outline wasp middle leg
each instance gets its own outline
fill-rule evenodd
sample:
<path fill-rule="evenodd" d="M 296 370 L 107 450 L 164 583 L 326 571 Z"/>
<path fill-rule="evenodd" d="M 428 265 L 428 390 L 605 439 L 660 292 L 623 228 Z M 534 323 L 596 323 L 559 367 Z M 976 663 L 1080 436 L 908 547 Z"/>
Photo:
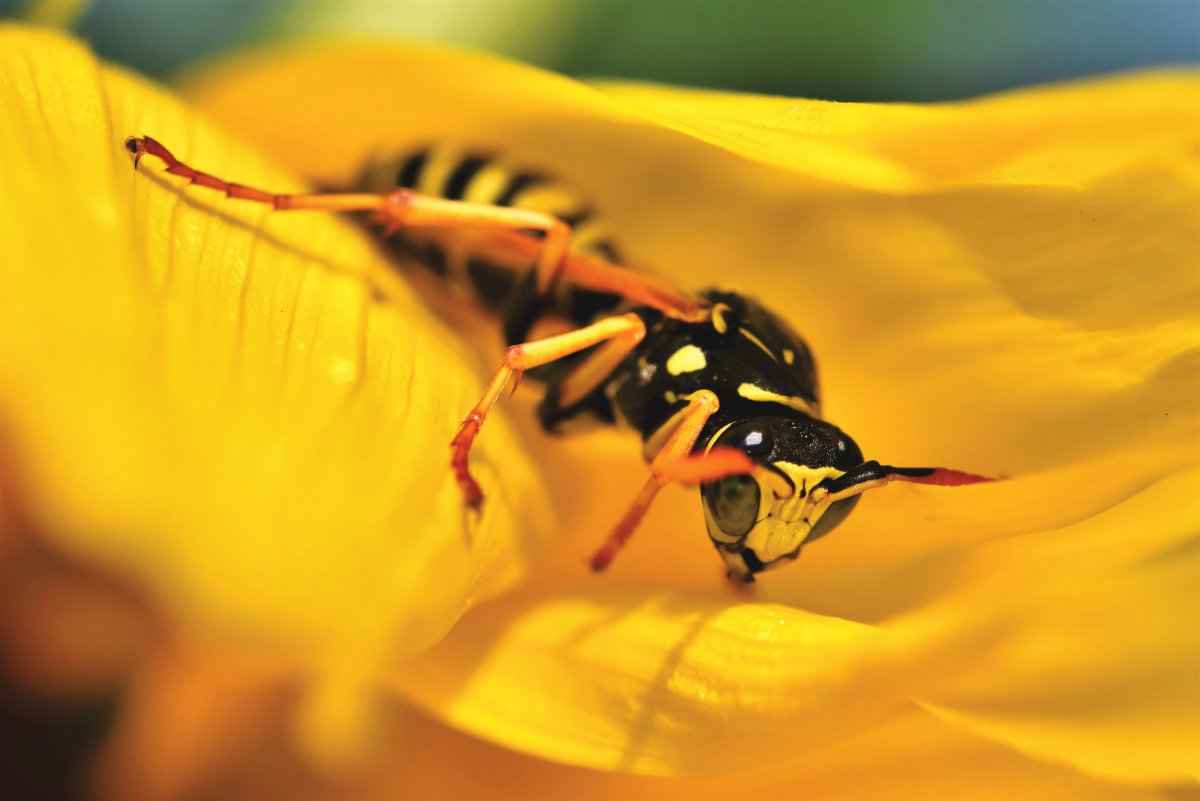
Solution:
<path fill-rule="evenodd" d="M 645 335 L 645 325 L 637 314 L 628 314 L 607 318 L 579 329 L 543 339 L 514 345 L 508 348 L 504 360 L 489 384 L 482 398 L 464 420 L 451 443 L 452 453 L 451 465 L 468 504 L 476 508 L 482 503 L 483 495 L 479 485 L 469 473 L 469 451 L 489 411 L 525 370 L 544 365 L 604 342 L 609 343 L 592 358 L 604 355 L 606 360 L 614 353 L 631 352 Z"/>

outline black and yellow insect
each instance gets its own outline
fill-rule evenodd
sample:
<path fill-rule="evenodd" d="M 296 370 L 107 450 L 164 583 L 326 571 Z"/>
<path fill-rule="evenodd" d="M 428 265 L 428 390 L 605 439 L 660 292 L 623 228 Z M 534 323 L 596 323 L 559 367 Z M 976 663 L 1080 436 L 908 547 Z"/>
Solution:
<path fill-rule="evenodd" d="M 735 292 L 713 289 L 690 295 L 624 264 L 623 253 L 592 208 L 566 187 L 540 173 L 510 168 L 488 155 L 444 146 L 414 150 L 395 159 L 370 163 L 350 192 L 277 194 L 229 182 L 189 167 L 151 137 L 130 137 L 125 143 L 136 165 L 145 154 L 161 158 L 169 172 L 237 198 L 268 204 L 279 210 L 369 211 L 395 246 L 423 261 L 436 273 L 464 285 L 502 317 L 510 348 L 480 402 L 468 413 L 451 445 L 451 464 L 468 504 L 478 506 L 484 498 L 468 467 L 470 447 L 491 408 L 525 371 L 546 384 L 538 416 L 550 432 L 580 415 L 629 426 L 641 434 L 650 474 L 638 497 L 592 560 L 594 569 L 604 569 L 631 534 L 661 487 L 673 481 L 699 485 L 708 533 L 732 578 L 751 582 L 757 573 L 797 558 L 803 546 L 828 533 L 850 513 L 862 492 L 894 480 L 951 485 L 988 480 L 980 476 L 944 468 L 899 468 L 865 460 L 856 442 L 822 417 L 815 361 L 808 347 L 789 325 L 756 301 Z M 530 341 L 534 324 L 548 315 L 566 319 L 575 329 Z"/>

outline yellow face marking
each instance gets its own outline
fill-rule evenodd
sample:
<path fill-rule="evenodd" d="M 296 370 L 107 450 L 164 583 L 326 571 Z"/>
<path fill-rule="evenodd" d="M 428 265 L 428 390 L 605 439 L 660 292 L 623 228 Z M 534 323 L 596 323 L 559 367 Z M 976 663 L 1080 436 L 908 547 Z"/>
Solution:
<path fill-rule="evenodd" d="M 689 344 L 680 348 L 667 359 L 666 368 L 671 375 L 676 376 L 686 373 L 698 371 L 707 367 L 707 361 L 704 353 L 697 345 Z"/>
<path fill-rule="evenodd" d="M 664 400 L 669 404 L 675 404 L 679 399 L 677 395 L 674 391 L 670 390 L 666 390 L 664 393 Z"/>
<path fill-rule="evenodd" d="M 790 366 L 794 364 L 795 358 L 794 352 L 790 349 L 785 348 L 782 352 L 783 359 L 786 364 Z"/>
<path fill-rule="evenodd" d="M 751 401 L 775 403 L 800 411 L 815 418 L 819 416 L 815 406 L 805 399 L 797 396 L 788 396 L 772 392 L 751 383 L 741 383 L 737 391 L 739 396 Z"/>
<path fill-rule="evenodd" d="M 728 325 L 724 315 L 731 310 L 725 303 L 718 303 L 711 308 L 711 319 L 714 329 L 720 334 L 724 334 L 728 329 Z"/>
<path fill-rule="evenodd" d="M 772 466 L 784 473 L 796 488 L 796 493 L 784 501 L 790 505 L 803 504 L 808 498 L 801 496 L 811 496 L 811 489 L 821 482 L 827 479 L 835 479 L 844 475 L 844 471 L 830 466 L 815 468 L 784 461 L 776 461 Z M 798 519 L 785 513 L 785 519 Z M 781 504 L 780 513 L 785 512 Z"/>
<path fill-rule="evenodd" d="M 776 461 L 772 466 L 787 477 L 786 481 L 780 476 L 763 471 L 752 474 L 760 487 L 759 506 L 754 527 L 744 537 L 734 537 L 722 531 L 712 516 L 707 504 L 703 505 L 710 538 L 719 543 L 732 544 L 741 543 L 754 551 L 766 563 L 796 552 L 833 500 L 826 494 L 814 494 L 811 489 L 824 480 L 843 476 L 843 471 L 830 467 L 815 468 L 784 461 Z M 780 494 L 778 483 L 788 483 L 792 485 L 787 492 Z"/>
<path fill-rule="evenodd" d="M 811 489 L 825 479 L 840 477 L 844 472 L 832 467 L 815 468 L 778 460 L 772 466 L 785 474 L 797 490 L 787 497 L 768 496 L 765 485 L 760 503 L 760 519 L 747 535 L 744 541 L 745 546 L 753 549 L 762 561 L 769 562 L 795 552 L 802 544 L 832 502 L 827 494 L 814 498 Z"/>
<path fill-rule="evenodd" d="M 744 327 L 739 327 L 739 333 L 759 348 L 765 353 L 774 361 L 779 361 L 774 353 L 768 348 L 764 342 L 751 331 Z"/>

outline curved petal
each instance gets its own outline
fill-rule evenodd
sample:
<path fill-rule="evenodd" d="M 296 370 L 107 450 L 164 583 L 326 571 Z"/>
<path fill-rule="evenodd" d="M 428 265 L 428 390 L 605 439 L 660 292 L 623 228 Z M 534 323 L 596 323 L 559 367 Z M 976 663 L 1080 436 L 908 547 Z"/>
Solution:
<path fill-rule="evenodd" d="M 735 605 L 686 597 L 611 591 L 493 605 L 464 621 L 465 629 L 425 662 L 405 671 L 399 683 L 404 692 L 441 711 L 451 720 L 516 749 L 572 763 L 650 773 L 746 770 L 761 760 L 774 761 L 846 736 L 892 712 L 902 699 L 882 634 L 864 625 L 768 604 Z M 801 720 L 821 721 L 820 727 L 796 725 Z M 536 694 L 528 690 L 529 677 L 536 677 Z"/>
<path fill-rule="evenodd" d="M 292 756 L 262 748 L 263 740 L 278 740 L 282 722 L 278 694 L 246 699 L 245 706 L 264 713 L 231 721 L 221 735 L 169 744 L 173 756 L 189 749 L 195 752 L 187 761 L 150 766 L 136 756 L 161 749 L 163 734 L 195 727 L 195 717 L 218 716 L 204 686 L 218 681 L 225 690 L 244 693 L 253 674 L 238 682 L 206 675 L 204 665 L 177 660 L 172 667 L 189 669 L 190 673 L 162 671 L 138 686 L 120 737 L 100 776 L 106 801 L 162 797 L 152 791 L 172 785 L 178 795 L 208 795 L 204 789 L 219 787 L 219 796 L 230 801 L 276 797 L 307 801 L 352 797 L 364 801 L 375 799 L 578 799 L 585 801 L 652 799 L 683 797 L 704 801 L 754 794 L 767 798 L 890 799 L 909 797 L 995 799 L 1025 798 L 1098 800 L 1188 798 L 1188 786 L 1146 787 L 1096 780 L 1059 765 L 1038 762 L 1004 746 L 964 732 L 908 705 L 880 724 L 839 745 L 796 752 L 783 761 L 759 760 L 751 769 L 722 776 L 662 777 L 634 776 L 570 767 L 519 754 L 454 731 L 403 704 L 387 710 L 388 726 L 370 766 L 352 780 L 322 781 Z M 208 759 L 209 772 L 198 776 L 194 767 Z M 820 731 L 820 721 L 803 721 L 804 726 Z M 130 756 L 120 760 L 120 748 L 128 749 Z M 224 657 L 218 666 L 230 667 Z"/>
<path fill-rule="evenodd" d="M 693 499 L 666 498 L 607 582 L 622 589 L 580 589 L 582 559 L 637 483 L 632 444 L 622 457 L 613 438 L 544 447 L 546 460 L 559 460 L 549 484 L 577 537 L 544 567 L 524 600 L 479 610 L 404 688 L 459 724 L 526 749 L 585 764 L 666 772 L 711 767 L 715 752 L 731 764 L 791 748 L 800 712 L 820 712 L 823 727 L 842 733 L 912 694 L 951 719 L 1040 754 L 1111 776 L 1168 781 L 1195 774 L 1183 737 L 1153 758 L 1114 757 L 1149 726 L 1183 735 L 1197 706 L 1177 677 L 1195 658 L 1173 595 L 1197 577 L 1184 545 L 1194 533 L 1183 502 L 1195 494 L 1199 415 L 1200 277 L 1194 254 L 1200 235 L 1200 104 L 1181 102 L 1200 93 L 1195 73 L 1136 76 L 923 108 L 824 103 L 630 86 L 589 87 L 492 59 L 418 48 L 355 45 L 279 52 L 227 66 L 193 83 L 193 97 L 302 171 L 335 180 L 352 174 L 366 154 L 439 138 L 476 140 L 564 174 L 591 194 L 641 261 L 684 281 L 727 283 L 767 297 L 810 337 L 822 366 L 830 415 L 874 455 L 898 463 L 938 463 L 1014 477 L 1008 482 L 950 492 L 905 486 L 873 494 L 847 524 L 790 568 L 764 579 L 760 599 L 787 601 L 832 617 L 734 601 L 718 585 Z M 1059 653 L 1051 633 L 1108 610 L 1113 575 L 1139 603 L 1162 611 L 1162 626 L 1138 632 L 1129 625 L 1077 631 L 1089 647 Z M 754 704 L 729 689 L 749 652 L 773 667 L 755 676 Z M 686 589 L 667 607 L 647 601 L 647 584 Z M 1034 691 L 1033 677 L 1056 669 L 1056 705 Z M 1164 554 L 1170 581 L 1136 565 L 1155 550 Z M 306 109 L 284 108 L 296 82 L 307 87 Z M 819 643 L 839 656 L 827 665 L 803 645 Z M 1022 646 L 1037 650 L 1044 663 L 1013 658 Z M 1043 619 L 1026 597 L 1056 604 Z M 844 697 L 862 698 L 861 708 L 838 707 Z M 749 625 L 751 643 L 728 633 Z"/>
<path fill-rule="evenodd" d="M 947 720 L 1041 758 L 1065 762 L 1092 774 L 1127 781 L 1200 781 L 1200 640 L 1195 635 L 1195 610 L 1200 608 L 1200 469 L 1158 480 L 1117 506 L 1081 523 L 1027 537 L 1003 539 L 976 549 L 962 567 L 968 587 L 950 604 L 931 607 L 896 625 L 899 631 L 917 630 L 917 637 L 929 637 L 926 627 L 948 627 L 955 632 L 937 639 L 945 650 L 931 653 L 930 666 L 940 671 L 921 694 L 929 708 Z"/>
<path fill-rule="evenodd" d="M 0 27 L 0 157 L 5 165 L 0 210 L 4 290 L 0 294 L 0 416 L 11 461 L 0 474 L 17 476 L 31 526 L 65 550 L 135 576 L 204 635 L 281 647 L 307 663 L 372 665 L 435 643 L 470 604 L 513 582 L 550 526 L 539 505 L 527 503 L 536 475 L 501 418 L 477 460 L 491 498 L 481 520 L 464 514 L 459 491 L 442 463 L 459 414 L 481 391 L 475 364 L 388 269 L 368 240 L 350 225 L 325 215 L 281 215 L 198 188 L 186 188 L 147 159 L 135 173 L 121 144 L 126 134 L 150 132 L 217 172 L 260 186 L 299 187 L 297 182 L 184 109 L 179 102 L 123 72 L 99 64 L 80 46 L 47 32 Z"/>

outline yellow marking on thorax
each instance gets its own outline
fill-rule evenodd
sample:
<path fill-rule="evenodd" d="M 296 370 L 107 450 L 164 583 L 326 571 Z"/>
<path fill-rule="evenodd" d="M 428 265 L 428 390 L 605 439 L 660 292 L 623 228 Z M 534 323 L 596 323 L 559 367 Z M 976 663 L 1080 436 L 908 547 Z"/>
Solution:
<path fill-rule="evenodd" d="M 730 311 L 729 306 L 723 303 L 716 303 L 711 310 L 711 321 L 714 328 L 719 334 L 724 334 L 728 329 L 728 325 L 724 315 Z"/>
<path fill-rule="evenodd" d="M 676 376 L 686 373 L 698 371 L 707 367 L 707 362 L 704 352 L 694 344 L 689 344 L 680 348 L 671 355 L 666 362 L 666 368 L 669 374 Z"/>
<path fill-rule="evenodd" d="M 757 402 L 776 403 L 797 410 L 815 418 L 819 417 L 819 413 L 812 403 L 801 397 L 784 395 L 770 391 L 756 385 L 747 382 L 739 385 L 737 391 L 738 395 L 748 400 Z"/>
<path fill-rule="evenodd" d="M 793 365 L 795 360 L 795 356 L 794 352 L 790 349 L 785 348 L 782 352 L 784 362 L 789 366 Z"/>
<path fill-rule="evenodd" d="M 775 461 L 772 466 L 784 473 L 790 479 L 797 489 L 797 496 L 802 491 L 806 494 L 823 480 L 840 478 L 846 472 L 832 466 L 812 467 L 785 461 Z"/>
<path fill-rule="evenodd" d="M 765 353 L 774 361 L 778 361 L 777 357 L 766 345 L 763 341 L 747 328 L 743 327 L 739 327 L 739 333 L 759 348 Z"/>

